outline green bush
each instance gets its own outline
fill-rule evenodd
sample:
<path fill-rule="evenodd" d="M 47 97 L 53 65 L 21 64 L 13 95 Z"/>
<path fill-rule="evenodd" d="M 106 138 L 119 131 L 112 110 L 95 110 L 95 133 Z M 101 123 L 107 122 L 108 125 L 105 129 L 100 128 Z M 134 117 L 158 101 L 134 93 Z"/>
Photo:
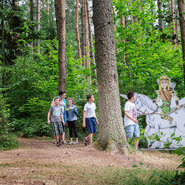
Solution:
<path fill-rule="evenodd" d="M 15 132 L 15 134 L 20 136 L 28 138 L 36 136 L 42 137 L 43 136 L 52 136 L 52 131 L 50 125 L 47 124 L 46 121 L 44 121 L 40 119 L 33 119 L 30 118 L 26 119 L 14 119 L 10 122 L 8 127 L 11 132 Z"/>

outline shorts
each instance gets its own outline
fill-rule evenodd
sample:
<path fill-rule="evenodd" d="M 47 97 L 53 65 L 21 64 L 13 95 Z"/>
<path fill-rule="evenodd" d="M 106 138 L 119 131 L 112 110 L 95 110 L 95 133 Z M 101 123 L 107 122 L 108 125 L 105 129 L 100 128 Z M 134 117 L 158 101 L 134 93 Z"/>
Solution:
<path fill-rule="evenodd" d="M 126 135 L 126 137 L 131 139 L 132 137 L 139 138 L 140 137 L 140 133 L 139 126 L 138 124 L 133 124 L 135 125 L 130 125 L 125 127 Z"/>
<path fill-rule="evenodd" d="M 59 134 L 62 135 L 63 134 L 63 130 L 62 123 L 60 122 L 51 122 L 52 130 L 53 130 L 53 134 L 54 136 L 58 136 Z"/>
<path fill-rule="evenodd" d="M 94 117 L 90 118 L 86 118 L 86 126 L 89 133 L 96 133 L 96 118 Z"/>

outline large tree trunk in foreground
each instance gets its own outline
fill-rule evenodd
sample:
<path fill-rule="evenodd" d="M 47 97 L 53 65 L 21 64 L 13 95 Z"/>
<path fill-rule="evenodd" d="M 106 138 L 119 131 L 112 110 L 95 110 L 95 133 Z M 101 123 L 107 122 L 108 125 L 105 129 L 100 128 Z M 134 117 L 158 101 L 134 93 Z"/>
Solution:
<path fill-rule="evenodd" d="M 178 0 L 178 3 L 179 17 L 180 24 L 181 36 L 182 52 L 183 54 L 183 63 L 184 79 L 184 88 L 185 86 L 185 21 L 184 6 L 184 0 Z"/>
<path fill-rule="evenodd" d="M 113 22 L 112 13 L 112 9 L 111 0 L 93 0 L 93 18 L 95 29 L 95 51 L 97 69 L 98 89 L 98 97 L 99 117 L 100 125 L 99 130 L 99 134 L 98 138 L 96 142 L 97 147 L 100 147 L 109 151 L 117 151 L 121 149 L 123 152 L 127 153 L 127 143 L 123 126 L 122 116 L 121 111 L 119 90 L 118 85 L 118 79 L 116 59 L 115 44 Z"/>
<path fill-rule="evenodd" d="M 58 56 L 59 68 L 59 91 L 64 90 L 65 90 L 66 86 L 66 76 L 67 66 L 66 49 L 66 22 L 65 5 L 65 0 L 55 0 L 55 7 L 56 19 L 57 29 L 59 44 L 59 52 Z"/>

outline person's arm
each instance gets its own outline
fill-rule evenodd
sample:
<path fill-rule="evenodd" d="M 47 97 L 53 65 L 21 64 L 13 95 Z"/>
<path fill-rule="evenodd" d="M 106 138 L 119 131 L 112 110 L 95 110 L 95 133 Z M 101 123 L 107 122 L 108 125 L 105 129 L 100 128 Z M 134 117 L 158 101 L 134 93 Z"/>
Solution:
<path fill-rule="evenodd" d="M 135 123 L 139 122 L 137 121 L 139 120 L 135 119 L 131 116 L 130 117 L 129 111 L 124 111 L 127 118 L 131 120 Z"/>
<path fill-rule="evenodd" d="M 47 123 L 50 124 L 50 120 L 51 112 L 49 110 L 47 118 Z"/>
<path fill-rule="evenodd" d="M 74 106 L 74 111 L 76 115 L 78 115 L 78 111 L 76 106 Z"/>
<path fill-rule="evenodd" d="M 99 122 L 97 118 L 96 114 L 95 112 L 95 116 L 96 120 L 98 126 L 99 124 Z"/>
<path fill-rule="evenodd" d="M 62 120 L 62 124 L 65 125 L 65 124 L 62 111 L 61 110 L 61 115 L 60 116 Z"/>
<path fill-rule="evenodd" d="M 86 126 L 86 121 L 85 123 L 86 117 L 86 111 L 84 109 L 83 116 L 83 122 L 82 127 L 85 128 Z"/>

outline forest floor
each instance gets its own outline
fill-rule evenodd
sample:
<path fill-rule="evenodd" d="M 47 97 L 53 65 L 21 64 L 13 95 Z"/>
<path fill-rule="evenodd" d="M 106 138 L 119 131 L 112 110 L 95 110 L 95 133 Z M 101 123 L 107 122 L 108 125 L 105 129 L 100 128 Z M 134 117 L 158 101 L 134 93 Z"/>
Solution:
<path fill-rule="evenodd" d="M 31 139 L 19 138 L 20 148 L 8 151 L 0 151 L 0 185 L 8 184 L 44 184 L 48 185 L 63 184 L 109 184 L 111 179 L 109 179 L 112 173 L 123 173 L 123 169 L 132 170 L 137 168 L 148 171 L 155 169 L 160 170 L 175 170 L 180 163 L 180 159 L 177 155 L 166 153 L 168 152 L 151 151 L 133 152 L 127 158 L 120 153 L 110 153 L 103 151 L 99 151 L 94 148 L 89 146 L 85 147 L 82 143 L 75 145 L 63 145 L 60 147 L 56 147 L 51 140 L 35 139 Z"/>

